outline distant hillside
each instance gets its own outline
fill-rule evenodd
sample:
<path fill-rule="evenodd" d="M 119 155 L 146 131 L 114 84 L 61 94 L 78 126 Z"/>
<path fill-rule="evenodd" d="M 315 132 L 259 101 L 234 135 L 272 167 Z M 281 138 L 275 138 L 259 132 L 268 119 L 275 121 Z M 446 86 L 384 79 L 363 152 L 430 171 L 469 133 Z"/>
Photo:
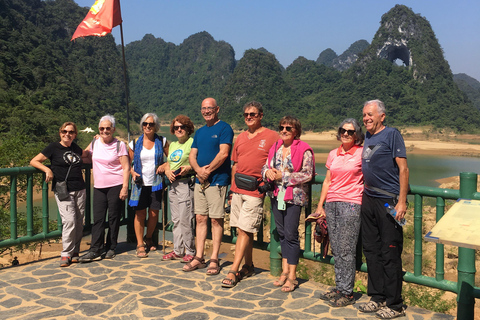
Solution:
<path fill-rule="evenodd" d="M 473 103 L 476 108 L 480 110 L 480 82 L 477 80 L 463 73 L 458 74 L 453 74 L 453 78 L 459 89 L 463 91 L 471 102 Z"/>

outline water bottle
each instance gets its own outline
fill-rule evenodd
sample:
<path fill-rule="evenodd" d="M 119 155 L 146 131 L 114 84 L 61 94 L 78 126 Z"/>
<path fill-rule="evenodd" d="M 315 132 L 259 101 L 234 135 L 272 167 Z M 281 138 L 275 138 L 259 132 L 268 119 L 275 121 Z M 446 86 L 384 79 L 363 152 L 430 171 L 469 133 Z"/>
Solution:
<path fill-rule="evenodd" d="M 387 203 L 386 202 L 384 206 L 385 206 L 388 213 L 394 218 L 395 222 L 399 224 L 400 226 L 404 226 L 406 223 L 406 222 L 405 218 L 403 218 L 399 221 L 395 219 L 397 213 L 395 207 L 390 205 Z"/>

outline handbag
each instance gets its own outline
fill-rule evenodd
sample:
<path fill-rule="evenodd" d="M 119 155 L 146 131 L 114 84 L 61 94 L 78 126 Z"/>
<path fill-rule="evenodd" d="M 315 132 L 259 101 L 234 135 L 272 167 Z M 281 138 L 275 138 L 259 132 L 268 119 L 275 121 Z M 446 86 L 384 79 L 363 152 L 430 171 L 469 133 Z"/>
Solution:
<path fill-rule="evenodd" d="M 60 181 L 56 182 L 55 189 L 57 196 L 60 201 L 65 201 L 69 199 L 70 197 L 68 190 L 67 183 L 67 179 L 71 168 L 73 163 L 73 159 L 72 159 L 68 170 L 64 181 Z"/>
<path fill-rule="evenodd" d="M 234 180 L 235 178 L 235 183 L 238 188 L 249 191 L 255 191 L 257 188 L 259 184 L 257 178 L 247 175 L 239 173 L 235 173 Z"/>
<path fill-rule="evenodd" d="M 321 248 L 323 251 L 323 258 L 325 259 L 328 252 L 329 244 L 330 241 L 328 231 L 327 222 L 325 217 L 321 217 L 316 220 L 316 224 L 314 237 L 317 242 L 321 244 Z"/>

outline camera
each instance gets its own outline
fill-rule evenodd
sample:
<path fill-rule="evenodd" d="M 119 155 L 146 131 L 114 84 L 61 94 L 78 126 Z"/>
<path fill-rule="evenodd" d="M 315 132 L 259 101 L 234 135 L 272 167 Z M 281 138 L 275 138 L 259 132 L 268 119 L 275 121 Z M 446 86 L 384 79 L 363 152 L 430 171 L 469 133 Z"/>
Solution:
<path fill-rule="evenodd" d="M 274 190 L 274 183 L 272 182 L 268 182 L 258 187 L 258 192 L 261 194 Z"/>
<path fill-rule="evenodd" d="M 137 184 L 142 184 L 143 182 L 143 180 L 141 176 L 137 176 L 134 181 L 136 185 Z"/>

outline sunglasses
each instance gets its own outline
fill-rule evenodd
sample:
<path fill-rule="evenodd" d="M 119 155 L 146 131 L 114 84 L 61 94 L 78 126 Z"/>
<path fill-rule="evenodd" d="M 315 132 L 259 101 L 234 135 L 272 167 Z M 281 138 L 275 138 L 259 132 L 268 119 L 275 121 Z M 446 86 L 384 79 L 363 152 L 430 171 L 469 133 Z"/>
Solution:
<path fill-rule="evenodd" d="M 146 126 L 150 127 L 154 127 L 155 125 L 155 123 L 153 122 L 143 122 L 142 125 L 144 127 L 148 127 Z"/>
<path fill-rule="evenodd" d="M 77 134 L 75 133 L 77 132 L 70 130 L 61 130 L 62 135 L 63 134 L 67 134 L 67 133 L 71 135 Z"/>
<path fill-rule="evenodd" d="M 342 135 L 344 135 L 346 132 L 349 136 L 353 136 L 355 134 L 355 130 L 349 130 L 342 128 L 339 129 L 339 134 Z"/>
<path fill-rule="evenodd" d="M 99 127 L 99 131 L 111 131 L 112 128 L 110 127 Z"/>
<path fill-rule="evenodd" d="M 213 111 L 218 107 L 201 107 L 201 111 L 204 112 L 209 111 L 209 112 Z"/>
<path fill-rule="evenodd" d="M 181 130 L 179 129 L 183 130 L 187 127 L 185 125 L 181 125 L 179 126 L 173 126 L 174 131 Z"/>
<path fill-rule="evenodd" d="M 281 126 L 281 125 L 278 127 L 279 131 L 283 131 L 284 129 L 288 132 L 291 132 L 293 128 L 292 126 Z"/>
<path fill-rule="evenodd" d="M 255 118 L 259 113 L 249 112 L 251 113 L 245 113 L 243 114 L 244 118 L 251 117 L 251 118 Z"/>

